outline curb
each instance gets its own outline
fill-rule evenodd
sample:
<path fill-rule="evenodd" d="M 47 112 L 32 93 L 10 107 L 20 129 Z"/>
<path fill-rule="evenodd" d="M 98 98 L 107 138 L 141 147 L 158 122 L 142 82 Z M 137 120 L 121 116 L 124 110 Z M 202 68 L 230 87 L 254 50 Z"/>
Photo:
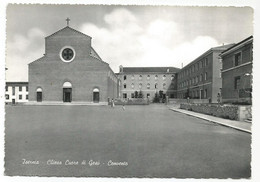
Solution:
<path fill-rule="evenodd" d="M 208 119 L 208 118 L 201 117 L 199 116 L 195 116 L 191 114 L 182 112 L 168 107 L 170 110 L 184 114 L 188 115 L 189 116 L 195 117 L 201 119 L 211 122 L 219 124 L 223 126 L 225 126 L 241 131 L 252 134 L 252 131 L 242 128 L 234 126 L 229 124 L 223 123 Z"/>

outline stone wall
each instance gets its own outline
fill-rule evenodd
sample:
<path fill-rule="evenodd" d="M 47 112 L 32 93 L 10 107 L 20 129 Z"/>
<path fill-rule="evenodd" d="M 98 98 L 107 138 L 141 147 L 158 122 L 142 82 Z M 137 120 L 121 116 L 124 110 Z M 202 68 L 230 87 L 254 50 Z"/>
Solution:
<path fill-rule="evenodd" d="M 174 104 L 189 103 L 187 102 L 192 103 L 199 103 L 197 104 L 202 103 L 209 103 L 209 99 L 189 99 L 189 102 L 188 99 L 174 99 L 170 98 L 169 101 L 170 104 Z"/>
<path fill-rule="evenodd" d="M 210 115 L 227 119 L 236 120 L 242 120 L 246 119 L 242 117 L 238 114 L 242 111 L 240 111 L 240 106 L 234 105 L 227 105 L 209 104 L 180 104 L 180 108 L 192 111 Z M 247 107 L 249 106 L 245 106 L 243 107 Z"/>

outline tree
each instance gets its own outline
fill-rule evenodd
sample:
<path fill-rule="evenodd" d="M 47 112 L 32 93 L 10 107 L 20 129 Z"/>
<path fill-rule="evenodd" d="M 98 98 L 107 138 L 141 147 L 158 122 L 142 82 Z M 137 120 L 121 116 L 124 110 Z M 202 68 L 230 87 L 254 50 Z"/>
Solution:
<path fill-rule="evenodd" d="M 158 103 L 159 101 L 159 95 L 157 91 L 155 94 L 155 96 L 153 100 L 154 103 Z"/>
<path fill-rule="evenodd" d="M 143 98 L 143 92 L 140 90 L 138 94 L 138 98 Z"/>
<path fill-rule="evenodd" d="M 134 98 L 138 98 L 138 91 L 135 91 L 134 94 Z"/>
<path fill-rule="evenodd" d="M 161 89 L 159 92 L 159 98 L 162 99 L 163 97 L 163 91 Z"/>

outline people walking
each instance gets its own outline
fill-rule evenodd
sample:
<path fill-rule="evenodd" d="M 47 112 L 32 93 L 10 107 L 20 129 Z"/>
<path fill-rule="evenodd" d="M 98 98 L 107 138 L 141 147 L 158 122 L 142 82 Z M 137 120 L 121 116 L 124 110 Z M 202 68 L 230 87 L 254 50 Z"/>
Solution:
<path fill-rule="evenodd" d="M 115 104 L 114 103 L 114 99 L 112 99 L 111 102 L 111 107 L 114 108 Z"/>

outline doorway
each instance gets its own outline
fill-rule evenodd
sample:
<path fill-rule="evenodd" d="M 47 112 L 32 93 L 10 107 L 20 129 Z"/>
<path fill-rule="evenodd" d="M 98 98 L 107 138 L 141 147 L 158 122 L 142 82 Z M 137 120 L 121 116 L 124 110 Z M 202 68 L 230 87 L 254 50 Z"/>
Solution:
<path fill-rule="evenodd" d="M 42 102 L 42 88 L 37 88 L 36 93 L 36 98 L 37 102 Z"/>
<path fill-rule="evenodd" d="M 70 88 L 63 88 L 63 102 L 71 102 L 72 100 L 72 89 Z"/>
<path fill-rule="evenodd" d="M 100 97 L 99 94 L 99 89 L 95 88 L 93 91 L 93 101 L 94 103 L 98 103 L 100 98 L 98 97 Z"/>
<path fill-rule="evenodd" d="M 42 92 L 37 92 L 37 102 L 42 102 Z"/>
<path fill-rule="evenodd" d="M 65 82 L 63 85 L 63 102 L 72 102 L 72 84 L 69 82 Z"/>

